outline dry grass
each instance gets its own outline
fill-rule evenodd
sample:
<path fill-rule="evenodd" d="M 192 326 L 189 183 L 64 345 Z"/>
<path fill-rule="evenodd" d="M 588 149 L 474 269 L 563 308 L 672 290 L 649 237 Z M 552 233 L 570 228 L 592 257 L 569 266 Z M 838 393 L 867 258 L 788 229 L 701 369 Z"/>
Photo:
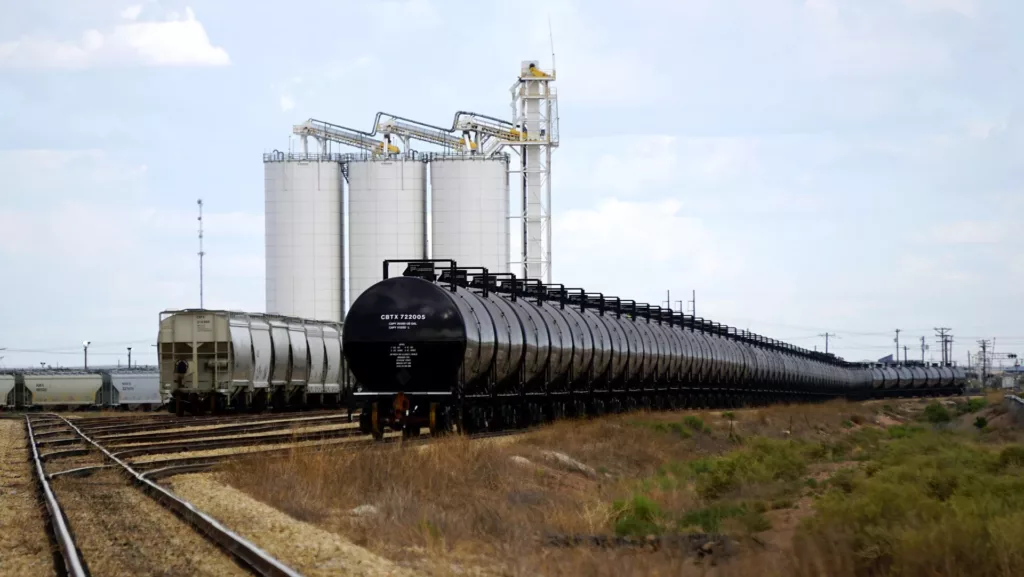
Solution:
<path fill-rule="evenodd" d="M 587 422 L 562 422 L 502 443 L 471 441 L 456 437 L 410 451 L 395 446 L 349 451 L 326 451 L 270 462 L 240 463 L 226 469 L 225 481 L 297 518 L 335 531 L 393 559 L 424 562 L 431 573 L 444 574 L 453 567 L 502 567 L 504 571 L 524 575 L 576 567 L 570 574 L 646 574 L 658 567 L 672 571 L 692 565 L 681 552 L 638 553 L 543 549 L 539 541 L 546 534 L 606 534 L 613 530 L 618 514 L 615 503 L 630 498 L 640 481 L 654 476 L 667 464 L 720 453 L 736 446 L 729 438 L 730 421 L 722 412 L 696 413 L 710 430 L 680 435 L 665 427 L 682 419 L 685 413 L 620 415 Z M 766 434 L 783 438 L 791 420 L 796 434 L 819 435 L 844 431 L 841 423 L 856 415 L 871 416 L 872 410 L 845 403 L 828 403 L 810 408 L 803 406 L 734 411 L 732 429 L 736 435 Z M 672 490 L 653 489 L 659 504 L 664 510 L 685 511 L 701 506 L 700 498 L 685 486 Z M 557 451 L 587 464 L 594 473 L 580 472 L 545 455 L 545 451 Z M 362 505 L 372 505 L 380 511 L 378 515 L 356 516 L 348 512 Z"/>
<path fill-rule="evenodd" d="M 427 575 L 798 575 L 874 576 L 887 573 L 863 572 L 863 552 L 832 533 L 843 522 L 830 524 L 816 532 L 798 528 L 813 520 L 816 500 L 853 486 L 853 480 L 890 442 L 884 427 L 898 422 L 899 435 L 913 435 L 915 419 L 928 403 L 914 400 L 859 403 L 834 402 L 745 410 L 621 415 L 583 422 L 564 422 L 497 443 L 453 438 L 408 450 L 392 446 L 298 454 L 282 460 L 231 464 L 219 478 L 264 503 Z M 740 554 L 713 567 L 682 550 L 648 551 L 550 548 L 541 544 L 547 534 L 634 534 L 686 532 L 707 526 L 736 536 Z M 550 457 L 553 450 L 584 463 L 589 470 Z M 352 509 L 371 504 L 377 512 L 358 516 Z M 907 564 L 905 575 L 942 575 L 917 571 Z"/>
<path fill-rule="evenodd" d="M 37 576 L 48 576 L 54 574 L 49 541 L 45 531 L 43 518 L 37 498 L 23 421 L 15 420 L 0 420 L 0 575 Z"/>
<path fill-rule="evenodd" d="M 123 575 L 202 576 L 217 577 L 247 574 L 227 556 L 188 526 L 113 471 L 101 471 L 86 479 L 62 478 L 54 482 L 55 493 L 65 512 L 79 548 L 93 575 Z"/>
<path fill-rule="evenodd" d="M 341 540 L 334 534 L 307 523 L 299 521 L 217 480 L 213 474 L 177 476 L 172 482 L 174 492 L 234 530 L 288 566 L 309 577 L 325 577 L 339 575 L 348 575 L 365 577 L 391 575 L 410 575 L 414 574 L 362 548 Z"/>

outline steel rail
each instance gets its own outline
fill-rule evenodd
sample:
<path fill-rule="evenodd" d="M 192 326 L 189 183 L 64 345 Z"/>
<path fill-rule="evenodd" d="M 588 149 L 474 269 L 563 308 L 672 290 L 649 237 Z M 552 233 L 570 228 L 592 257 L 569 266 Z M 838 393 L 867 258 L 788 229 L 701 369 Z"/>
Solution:
<path fill-rule="evenodd" d="M 135 424 L 122 422 L 109 425 L 80 428 L 99 435 L 98 438 L 105 438 L 111 435 L 124 434 L 132 432 L 155 431 L 206 426 L 249 423 L 253 424 L 272 421 L 293 421 L 308 420 L 312 421 L 324 417 L 331 417 L 346 414 L 340 411 L 310 411 L 301 413 L 297 412 L 291 412 L 274 414 L 203 417 L 182 418 L 181 420 L 156 423 L 139 423 Z M 352 417 L 356 417 L 359 413 L 353 413 Z"/>
<path fill-rule="evenodd" d="M 196 439 L 228 435 L 252 434 L 265 432 L 280 431 L 297 428 L 339 424 L 344 425 L 350 424 L 343 415 L 336 417 L 326 417 L 307 420 L 297 420 L 269 423 L 253 423 L 229 424 L 199 431 L 156 432 L 152 433 L 124 435 L 97 435 L 96 438 L 107 444 L 144 443 L 179 440 Z M 66 442 L 66 439 L 50 443 Z M 76 437 L 75 442 L 80 441 Z"/>
<path fill-rule="evenodd" d="M 127 463 L 114 455 L 66 419 L 59 417 L 86 441 L 123 469 L 144 492 L 160 504 L 173 512 L 231 555 L 245 567 L 257 575 L 272 577 L 301 577 L 301 574 L 287 566 L 252 543 L 167 489 L 146 478 Z"/>
<path fill-rule="evenodd" d="M 70 577 L 88 577 L 84 562 L 80 557 L 71 532 L 65 520 L 64 514 L 47 479 L 36 443 L 33 429 L 30 418 L 26 415 L 25 422 L 31 447 L 35 473 L 43 494 L 45 506 L 49 514 L 52 530 L 64 562 L 65 573 Z"/>
<path fill-rule="evenodd" d="M 301 433 L 287 433 L 271 434 L 249 437 L 231 437 L 223 439 L 213 439 L 178 442 L 169 442 L 136 446 L 129 446 L 122 443 L 115 447 L 111 447 L 112 454 L 124 458 L 151 455 L 241 447 L 254 447 L 295 442 L 317 441 L 362 436 L 367 436 L 357 428 L 349 428 Z"/>

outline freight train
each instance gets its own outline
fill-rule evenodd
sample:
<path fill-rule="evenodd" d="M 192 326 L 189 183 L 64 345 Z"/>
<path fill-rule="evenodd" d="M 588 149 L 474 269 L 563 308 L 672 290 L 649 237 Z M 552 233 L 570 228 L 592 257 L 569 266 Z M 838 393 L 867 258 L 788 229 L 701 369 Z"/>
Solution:
<path fill-rule="evenodd" d="M 636 408 L 727 407 L 781 401 L 807 401 L 840 397 L 855 399 L 890 396 L 924 396 L 962 393 L 965 382 L 964 370 L 954 366 L 877 366 L 849 363 L 833 355 L 811 351 L 745 331 L 670 310 L 592 292 L 465 267 L 446 260 L 384 261 L 384 279 L 363 292 L 351 306 L 342 330 L 343 353 L 355 382 L 352 401 L 361 407 L 360 427 L 380 439 L 388 428 L 414 436 L 427 426 L 433 435 L 454 430 L 469 432 L 523 426 L 567 416 L 597 415 Z M 389 264 L 406 264 L 404 275 L 388 278 Z"/>
<path fill-rule="evenodd" d="M 160 316 L 158 343 L 161 391 L 167 400 L 167 409 L 181 416 L 188 412 L 197 416 L 206 412 L 222 412 L 228 409 L 258 411 L 290 407 L 301 408 L 316 406 L 338 407 L 350 391 L 348 374 L 344 367 L 340 337 L 341 324 L 261 313 L 201 309 L 165 310 Z"/>
<path fill-rule="evenodd" d="M 91 370 L 71 369 L 33 369 L 0 374 L 0 409 L 60 409 L 111 408 L 148 410 L 161 406 L 163 401 L 160 391 L 156 367 L 134 367 Z"/>

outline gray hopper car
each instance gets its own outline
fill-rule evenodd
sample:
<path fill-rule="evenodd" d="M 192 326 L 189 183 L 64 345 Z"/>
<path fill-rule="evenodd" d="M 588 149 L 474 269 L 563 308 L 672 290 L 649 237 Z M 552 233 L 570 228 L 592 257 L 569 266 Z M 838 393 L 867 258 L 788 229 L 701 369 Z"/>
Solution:
<path fill-rule="evenodd" d="M 51 409 L 116 408 L 128 409 L 137 408 L 156 408 L 162 404 L 156 370 L 152 367 L 138 367 L 130 369 L 103 369 L 93 370 L 71 369 L 32 369 L 0 375 L 0 406 L 10 409 Z"/>
<path fill-rule="evenodd" d="M 197 309 L 165 311 L 161 313 L 158 343 L 160 382 L 169 412 L 198 414 L 234 409 L 259 411 L 271 407 L 339 406 L 348 393 L 350 383 L 342 354 L 339 323 L 327 322 L 258 313 Z"/>

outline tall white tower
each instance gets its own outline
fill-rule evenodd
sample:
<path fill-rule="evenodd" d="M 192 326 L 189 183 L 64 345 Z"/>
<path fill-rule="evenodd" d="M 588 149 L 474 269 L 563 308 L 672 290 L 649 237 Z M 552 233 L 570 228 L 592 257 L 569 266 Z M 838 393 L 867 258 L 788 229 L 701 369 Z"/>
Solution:
<path fill-rule="evenodd" d="M 508 143 L 519 153 L 521 162 L 519 171 L 520 177 L 522 208 L 522 250 L 523 276 L 540 280 L 551 283 L 552 250 L 551 233 L 551 180 L 550 165 L 552 149 L 558 146 L 558 121 L 557 96 L 551 84 L 555 79 L 555 71 L 541 71 L 536 61 L 523 61 L 519 79 L 511 88 L 514 126 L 520 141 Z"/>

